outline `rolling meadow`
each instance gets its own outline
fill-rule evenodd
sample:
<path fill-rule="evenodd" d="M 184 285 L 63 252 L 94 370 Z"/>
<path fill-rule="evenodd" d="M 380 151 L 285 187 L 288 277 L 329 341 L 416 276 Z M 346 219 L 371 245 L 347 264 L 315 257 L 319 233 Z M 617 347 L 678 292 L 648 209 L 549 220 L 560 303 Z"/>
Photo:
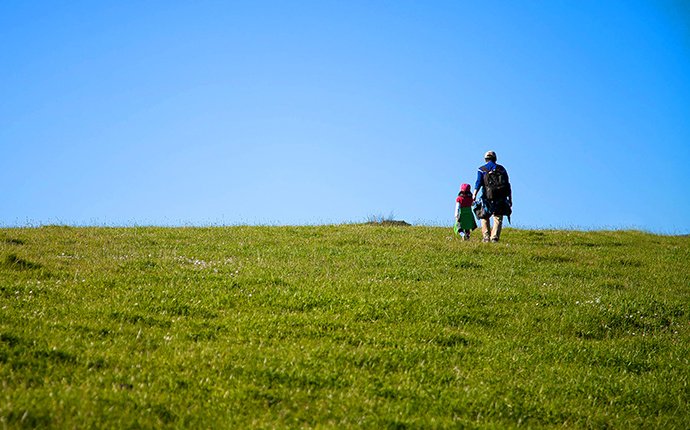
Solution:
<path fill-rule="evenodd" d="M 690 237 L 656 235 L 638 231 L 504 230 L 500 243 L 463 242 L 450 228 L 419 226 L 388 226 L 372 223 L 313 226 L 143 227 L 85 227 L 51 226 L 0 229 L 0 428 L 209 429 L 242 428 L 372 428 L 394 429 L 615 428 L 690 429 Z"/>

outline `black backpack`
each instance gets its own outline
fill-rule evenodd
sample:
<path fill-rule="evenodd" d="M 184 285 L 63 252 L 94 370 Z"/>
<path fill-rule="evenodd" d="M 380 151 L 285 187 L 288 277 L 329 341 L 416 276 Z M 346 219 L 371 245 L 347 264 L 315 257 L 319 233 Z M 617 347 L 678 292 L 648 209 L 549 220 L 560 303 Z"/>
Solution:
<path fill-rule="evenodd" d="M 494 169 L 490 170 L 484 166 L 480 167 L 480 169 L 484 174 L 484 183 L 486 198 L 490 200 L 502 200 L 506 198 L 510 195 L 511 189 L 506 169 L 502 165 L 497 165 Z"/>

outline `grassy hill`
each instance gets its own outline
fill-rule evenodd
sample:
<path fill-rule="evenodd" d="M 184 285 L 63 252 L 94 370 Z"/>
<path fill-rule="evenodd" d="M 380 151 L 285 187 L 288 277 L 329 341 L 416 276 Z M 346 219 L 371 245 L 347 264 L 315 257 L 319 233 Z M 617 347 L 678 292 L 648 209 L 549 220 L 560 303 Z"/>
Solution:
<path fill-rule="evenodd" d="M 53 226 L 0 230 L 0 426 L 4 428 L 316 428 L 690 428 L 690 238 L 652 235 L 636 231 L 596 232 L 505 230 L 500 244 L 464 243 L 447 228 L 414 226 L 334 225 L 294 227 L 131 228 L 78 228 Z"/>

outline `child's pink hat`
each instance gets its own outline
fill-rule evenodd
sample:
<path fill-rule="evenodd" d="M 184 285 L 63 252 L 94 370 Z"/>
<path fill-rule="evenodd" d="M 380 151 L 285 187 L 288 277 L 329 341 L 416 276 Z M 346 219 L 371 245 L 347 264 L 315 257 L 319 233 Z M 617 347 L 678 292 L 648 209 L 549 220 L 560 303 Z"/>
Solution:
<path fill-rule="evenodd" d="M 461 186 L 461 192 L 469 192 L 471 189 L 469 184 L 465 183 L 464 182 Z"/>

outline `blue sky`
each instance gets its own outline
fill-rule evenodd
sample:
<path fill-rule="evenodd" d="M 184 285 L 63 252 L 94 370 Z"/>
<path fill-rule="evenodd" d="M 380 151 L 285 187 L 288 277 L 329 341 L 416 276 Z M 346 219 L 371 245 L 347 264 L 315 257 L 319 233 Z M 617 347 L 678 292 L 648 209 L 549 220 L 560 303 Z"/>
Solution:
<path fill-rule="evenodd" d="M 681 1 L 625 0 L 522 2 L 492 1 L 254 1 L 134 2 L 87 2 L 24 1 L 0 3 L 0 177 L 3 185 L 0 201 L 0 227 L 49 224 L 118 225 L 324 224 L 365 221 L 373 216 L 390 216 L 416 224 L 450 225 L 460 183 L 473 183 L 485 151 L 493 149 L 510 173 L 514 194 L 513 226 L 525 228 L 635 228 L 666 234 L 690 234 L 690 8 Z"/>

